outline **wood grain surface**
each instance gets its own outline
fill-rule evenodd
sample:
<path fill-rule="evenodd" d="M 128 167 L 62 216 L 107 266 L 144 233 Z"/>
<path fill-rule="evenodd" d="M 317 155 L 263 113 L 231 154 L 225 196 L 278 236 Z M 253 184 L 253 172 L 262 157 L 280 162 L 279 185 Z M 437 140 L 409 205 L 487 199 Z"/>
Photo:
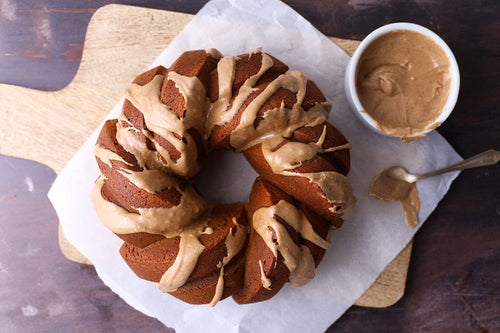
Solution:
<path fill-rule="evenodd" d="M 403 331 L 450 332 L 499 332 L 500 262 L 499 183 L 498 167 L 467 171 L 456 180 L 448 194 L 416 236 L 405 297 L 389 309 L 352 308 L 327 331 L 334 332 L 398 332 Z M 0 237 L 0 331 L 46 332 L 55 330 L 104 332 L 115 331 L 170 331 L 155 320 L 147 317 L 130 308 L 99 281 L 91 267 L 71 263 L 60 255 L 57 245 L 57 219 L 45 196 L 56 173 L 38 163 L 0 156 L 0 221 L 3 228 Z M 285 1 L 308 19 L 325 34 L 347 38 L 361 38 L 377 26 L 396 21 L 410 21 L 425 25 L 440 34 L 451 47 L 459 63 L 462 79 L 461 93 L 454 113 L 439 130 L 463 157 L 491 148 L 499 148 L 500 123 L 497 109 L 500 99 L 498 92 L 500 41 L 498 19 L 500 7 L 497 1 L 439 1 L 298 1 Z M 60 89 L 71 81 L 79 65 L 85 29 L 94 10 L 110 1 L 88 1 L 84 3 L 48 0 L 37 2 L 0 0 L 0 82 L 48 90 Z M 134 1 L 134 3 L 153 7 L 195 13 L 205 1 L 158 1 Z M 38 132 L 25 134 L 36 141 Z M 1 121 L 5 121 L 5 110 L 0 107 Z M 0 131 L 0 143 L 5 140 L 5 133 Z"/>

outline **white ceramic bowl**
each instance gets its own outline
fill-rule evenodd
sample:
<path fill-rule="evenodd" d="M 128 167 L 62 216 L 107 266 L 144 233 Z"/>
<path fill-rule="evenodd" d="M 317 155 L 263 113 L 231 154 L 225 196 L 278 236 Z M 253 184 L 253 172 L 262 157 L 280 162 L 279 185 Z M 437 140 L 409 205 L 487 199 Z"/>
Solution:
<path fill-rule="evenodd" d="M 385 25 L 371 32 L 360 44 L 351 58 L 347 66 L 345 76 L 345 89 L 348 101 L 357 117 L 368 127 L 378 133 L 388 136 L 386 133 L 378 129 L 374 121 L 368 113 L 364 112 L 356 90 L 356 74 L 359 60 L 367 46 L 380 36 L 395 30 L 409 30 L 417 32 L 429 37 L 444 50 L 450 61 L 450 66 L 451 82 L 449 95 L 441 113 L 437 119 L 425 131 L 412 135 L 418 137 L 429 132 L 445 121 L 451 113 L 456 103 L 458 97 L 460 82 L 460 76 L 458 66 L 455 58 L 452 52 L 446 43 L 436 34 L 430 30 L 422 26 L 416 24 L 403 22 Z"/>

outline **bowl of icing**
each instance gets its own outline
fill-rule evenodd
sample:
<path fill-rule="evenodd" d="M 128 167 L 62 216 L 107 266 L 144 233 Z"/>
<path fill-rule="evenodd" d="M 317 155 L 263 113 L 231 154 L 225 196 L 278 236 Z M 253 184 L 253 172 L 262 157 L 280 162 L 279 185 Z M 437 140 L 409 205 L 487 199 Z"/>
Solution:
<path fill-rule="evenodd" d="M 412 23 L 394 23 L 377 28 L 362 41 L 350 60 L 346 69 L 345 88 L 348 101 L 354 112 L 365 125 L 378 133 L 398 138 L 405 143 L 419 139 L 442 124 L 451 113 L 457 101 L 460 83 L 460 75 L 456 60 L 451 50 L 441 38 L 429 29 Z"/>

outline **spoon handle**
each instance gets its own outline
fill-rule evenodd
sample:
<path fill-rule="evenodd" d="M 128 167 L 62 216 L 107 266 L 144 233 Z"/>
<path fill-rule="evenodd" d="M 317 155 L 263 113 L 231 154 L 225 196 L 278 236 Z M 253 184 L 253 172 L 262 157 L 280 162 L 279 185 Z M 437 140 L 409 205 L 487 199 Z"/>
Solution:
<path fill-rule="evenodd" d="M 500 159 L 500 152 L 492 149 L 479 154 L 478 154 L 463 161 L 445 168 L 431 172 L 420 175 L 417 175 L 418 179 L 422 179 L 434 176 L 453 171 L 460 170 L 468 169 L 478 167 L 496 164 Z"/>

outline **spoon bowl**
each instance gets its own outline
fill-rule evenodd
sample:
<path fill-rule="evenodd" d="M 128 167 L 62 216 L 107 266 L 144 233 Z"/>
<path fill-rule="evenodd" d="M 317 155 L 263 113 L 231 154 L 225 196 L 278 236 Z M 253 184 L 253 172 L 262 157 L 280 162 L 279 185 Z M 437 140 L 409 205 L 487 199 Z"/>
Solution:
<path fill-rule="evenodd" d="M 397 166 L 393 166 L 386 169 L 382 172 L 391 177 L 398 180 L 402 180 L 411 183 L 415 182 L 418 180 L 438 175 L 449 172 L 484 166 L 496 164 L 500 159 L 500 152 L 495 150 L 491 149 L 467 159 L 459 163 L 434 171 L 419 175 L 412 174 L 407 172 L 403 167 Z"/>
<path fill-rule="evenodd" d="M 394 166 L 385 170 L 386 174 L 393 178 L 403 180 L 409 183 L 412 183 L 417 181 L 418 180 L 418 176 L 408 173 L 407 170 L 402 167 L 398 166 Z"/>

